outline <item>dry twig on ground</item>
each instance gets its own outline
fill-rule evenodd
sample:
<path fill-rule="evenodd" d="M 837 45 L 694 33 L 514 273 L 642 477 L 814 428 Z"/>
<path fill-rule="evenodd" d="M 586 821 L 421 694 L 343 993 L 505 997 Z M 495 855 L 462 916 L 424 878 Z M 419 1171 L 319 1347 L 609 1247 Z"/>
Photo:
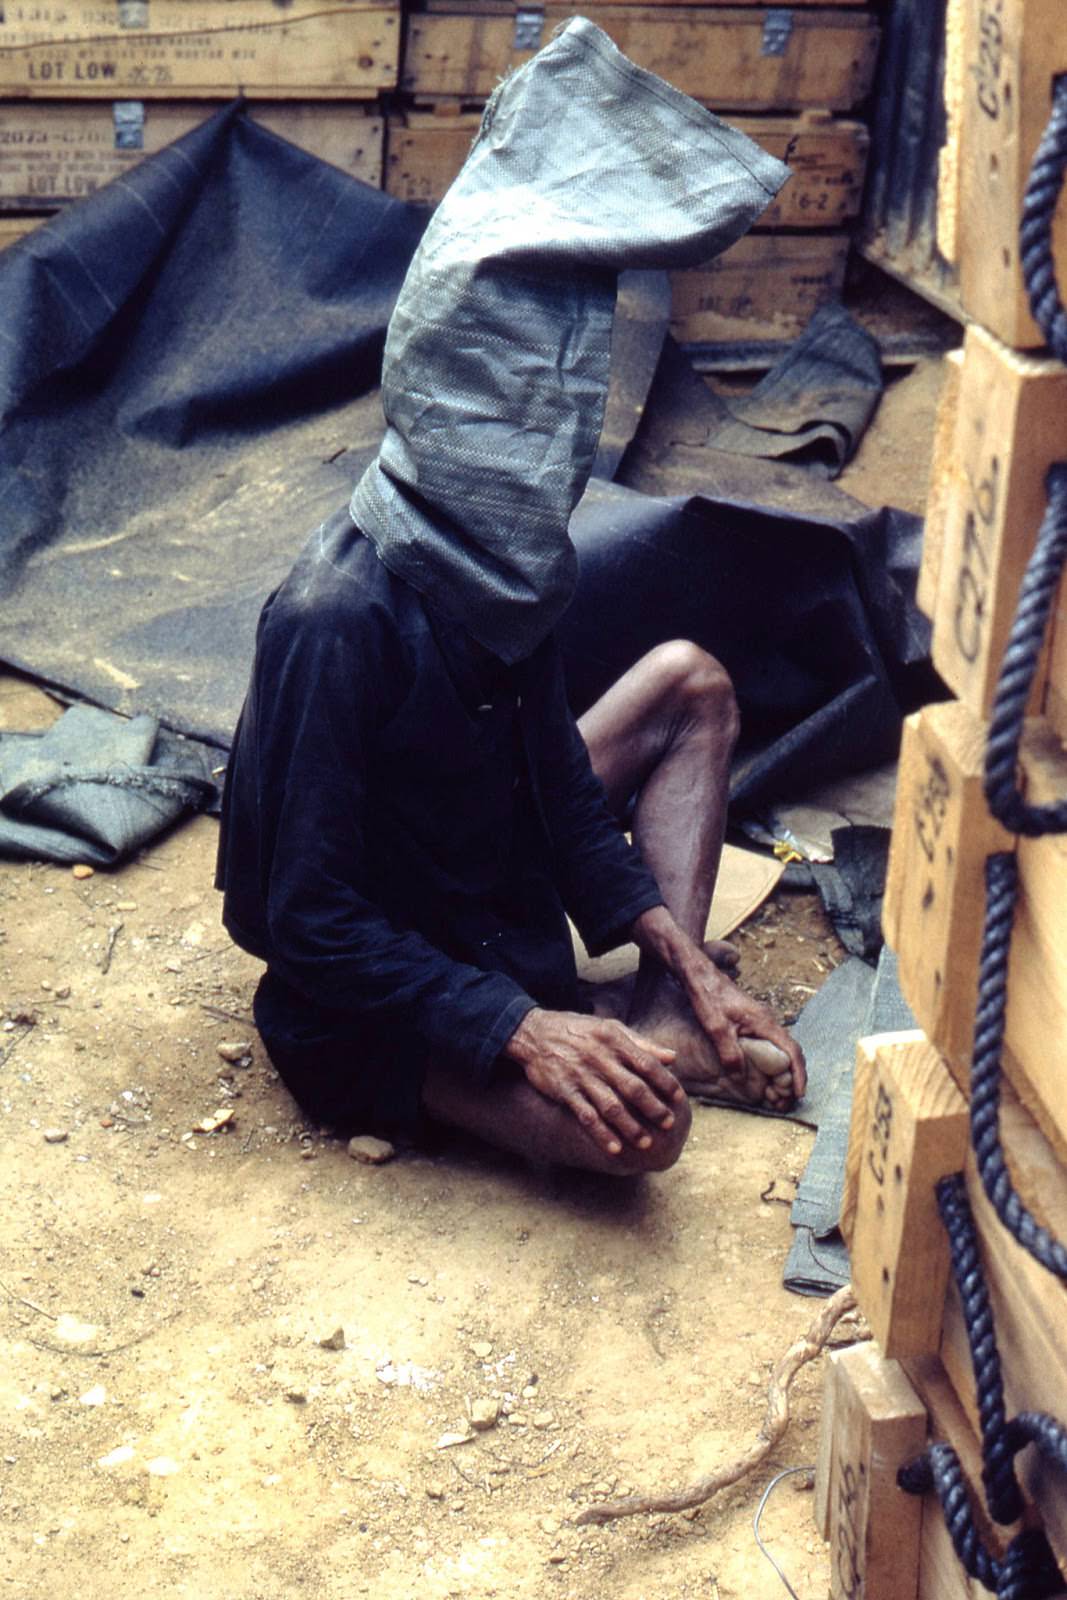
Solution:
<path fill-rule="evenodd" d="M 856 1306 L 852 1286 L 846 1285 L 828 1300 L 805 1334 L 786 1350 L 777 1363 L 771 1377 L 764 1419 L 755 1441 L 732 1463 L 696 1481 L 687 1488 L 662 1495 L 637 1494 L 587 1507 L 575 1518 L 576 1525 L 599 1525 L 624 1517 L 642 1513 L 679 1512 L 701 1505 L 721 1490 L 737 1482 L 756 1468 L 768 1457 L 787 1429 L 790 1419 L 789 1388 L 798 1371 L 822 1352 L 839 1320 Z"/>

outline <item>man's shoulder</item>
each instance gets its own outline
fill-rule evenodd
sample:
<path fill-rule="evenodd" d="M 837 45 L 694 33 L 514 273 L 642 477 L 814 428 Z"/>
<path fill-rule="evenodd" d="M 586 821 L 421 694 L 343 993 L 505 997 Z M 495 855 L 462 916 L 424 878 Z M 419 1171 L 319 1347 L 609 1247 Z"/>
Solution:
<path fill-rule="evenodd" d="M 344 657 L 352 661 L 378 656 L 392 661 L 397 651 L 407 655 L 412 637 L 426 630 L 419 596 L 385 567 L 371 541 L 362 533 L 345 509 L 323 522 L 307 540 L 287 577 L 267 601 L 261 616 L 257 645 L 259 655 L 276 653 Z"/>

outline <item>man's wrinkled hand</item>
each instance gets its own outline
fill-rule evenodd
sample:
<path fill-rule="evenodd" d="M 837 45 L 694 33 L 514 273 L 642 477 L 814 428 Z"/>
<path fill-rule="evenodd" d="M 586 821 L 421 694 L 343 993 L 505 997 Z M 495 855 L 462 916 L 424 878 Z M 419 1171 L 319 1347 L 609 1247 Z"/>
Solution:
<path fill-rule="evenodd" d="M 701 953 L 700 958 L 689 963 L 682 977 L 682 982 L 698 1022 L 710 1039 L 726 1072 L 743 1073 L 746 1065 L 741 1043 L 742 1038 L 766 1040 L 781 1050 L 787 1059 L 794 1098 L 801 1099 L 807 1084 L 806 1066 L 801 1048 L 764 1004 L 746 994 Z"/>
<path fill-rule="evenodd" d="M 675 1120 L 672 1104 L 684 1099 L 684 1091 L 668 1068 L 676 1054 L 612 1019 L 534 1008 L 521 1022 L 502 1053 L 521 1066 L 529 1083 L 543 1095 L 570 1110 L 587 1134 L 609 1155 L 620 1155 L 624 1142 L 638 1149 L 647 1149 L 653 1144 L 647 1125 L 669 1130 Z"/>

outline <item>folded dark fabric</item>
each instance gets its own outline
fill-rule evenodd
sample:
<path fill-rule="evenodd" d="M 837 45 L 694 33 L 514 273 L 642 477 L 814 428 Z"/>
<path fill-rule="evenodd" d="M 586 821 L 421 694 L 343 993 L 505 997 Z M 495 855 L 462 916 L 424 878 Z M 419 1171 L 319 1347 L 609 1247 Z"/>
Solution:
<path fill-rule="evenodd" d="M 190 810 L 209 809 L 217 793 L 208 768 L 212 756 L 203 747 L 161 734 L 156 719 L 146 714 L 127 720 L 93 707 L 77 706 L 71 708 L 44 734 L 0 733 L 0 856 L 109 867 L 119 863 Z"/>

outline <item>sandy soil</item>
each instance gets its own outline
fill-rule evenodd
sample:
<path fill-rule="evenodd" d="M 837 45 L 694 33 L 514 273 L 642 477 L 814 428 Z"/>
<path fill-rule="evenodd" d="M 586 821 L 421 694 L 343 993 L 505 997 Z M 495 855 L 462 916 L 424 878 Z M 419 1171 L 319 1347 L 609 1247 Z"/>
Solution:
<path fill-rule="evenodd" d="M 246 1024 L 257 965 L 227 943 L 210 883 L 216 824 L 201 818 L 180 828 L 122 871 L 80 879 L 53 865 L 0 864 L 0 1108 L 4 1137 L 0 1298 L 0 1516 L 3 1593 L 15 1600 L 125 1592 L 206 1600 L 462 1597 L 775 1600 L 786 1591 L 752 1542 L 751 1514 L 774 1469 L 815 1459 L 819 1370 L 801 1374 L 794 1427 L 767 1468 L 699 1512 L 577 1530 L 570 1520 L 583 1505 L 630 1488 L 673 1488 L 738 1454 L 759 1428 L 769 1368 L 818 1308 L 780 1288 L 790 1235 L 787 1206 L 812 1138 L 798 1125 L 701 1107 L 688 1150 L 673 1172 L 629 1185 L 518 1168 L 466 1144 L 401 1157 L 383 1168 L 356 1164 L 342 1143 L 303 1123 Z M 744 982 L 794 1011 L 842 954 L 814 900 L 782 892 L 741 933 Z M 762 1531 L 803 1600 L 827 1593 L 828 1556 L 810 1521 L 811 1494 L 784 1483 L 767 1510 Z M 0 726 L 42 727 L 57 711 L 36 688 L 0 677 Z M 453 1446 L 477 1400 L 501 1403 L 497 1425 Z M 898 504 L 915 494 L 915 442 L 901 451 Z M 248 1041 L 248 1063 L 224 1061 L 218 1044 Z M 929 378 L 919 402 L 895 408 L 929 423 Z M 851 492 L 895 498 L 879 473 Z M 233 1116 L 213 1132 L 197 1131 L 222 1110 Z"/>

